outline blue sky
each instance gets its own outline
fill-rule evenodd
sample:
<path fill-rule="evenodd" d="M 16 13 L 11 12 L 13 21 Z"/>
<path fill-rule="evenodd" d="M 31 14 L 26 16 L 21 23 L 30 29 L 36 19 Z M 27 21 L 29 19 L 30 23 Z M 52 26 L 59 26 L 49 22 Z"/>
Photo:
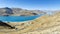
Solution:
<path fill-rule="evenodd" d="M 32 9 L 43 10 L 60 10 L 60 0 L 0 0 L 0 5 L 1 9 L 3 7 L 11 7 L 20 8 L 34 10 Z"/>

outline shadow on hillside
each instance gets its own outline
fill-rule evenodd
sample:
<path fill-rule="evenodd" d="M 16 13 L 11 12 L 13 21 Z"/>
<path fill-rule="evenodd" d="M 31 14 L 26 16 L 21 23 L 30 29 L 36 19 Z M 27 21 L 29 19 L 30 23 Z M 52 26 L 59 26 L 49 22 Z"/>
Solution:
<path fill-rule="evenodd" d="M 15 27 L 13 27 L 10 25 L 4 22 L 0 21 L 0 26 L 8 27 L 12 29 L 15 29 Z"/>

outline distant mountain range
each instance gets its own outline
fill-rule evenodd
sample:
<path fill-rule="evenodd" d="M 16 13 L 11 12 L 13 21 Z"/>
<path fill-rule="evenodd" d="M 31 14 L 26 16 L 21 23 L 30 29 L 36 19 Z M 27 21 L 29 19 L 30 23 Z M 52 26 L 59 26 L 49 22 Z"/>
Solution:
<path fill-rule="evenodd" d="M 29 16 L 42 14 L 46 14 L 46 12 L 39 10 L 29 10 L 18 8 L 10 8 L 6 7 L 4 8 L 0 8 L 0 16 Z"/>

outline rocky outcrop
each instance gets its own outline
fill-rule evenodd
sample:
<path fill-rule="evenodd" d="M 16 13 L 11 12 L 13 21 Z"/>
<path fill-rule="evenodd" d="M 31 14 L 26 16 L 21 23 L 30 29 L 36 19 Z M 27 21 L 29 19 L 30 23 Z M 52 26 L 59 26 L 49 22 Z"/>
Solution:
<path fill-rule="evenodd" d="M 15 27 L 13 27 L 10 25 L 4 22 L 0 21 L 0 26 L 7 28 L 6 27 L 13 29 L 15 29 Z M 1 28 L 0 27 L 0 29 L 1 29 Z"/>

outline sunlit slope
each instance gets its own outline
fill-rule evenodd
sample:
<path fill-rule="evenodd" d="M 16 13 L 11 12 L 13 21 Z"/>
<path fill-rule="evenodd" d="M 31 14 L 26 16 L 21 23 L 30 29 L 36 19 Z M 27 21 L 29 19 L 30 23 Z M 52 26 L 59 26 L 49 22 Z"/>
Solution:
<path fill-rule="evenodd" d="M 38 30 L 31 32 L 34 33 L 39 33 L 39 34 L 43 32 L 44 33 L 47 32 L 45 33 L 50 32 L 51 34 L 50 30 L 52 31 L 55 30 L 57 31 L 57 28 L 59 28 L 58 26 L 60 25 L 60 13 L 57 13 L 51 16 L 46 15 L 34 20 L 34 21 L 31 22 L 35 24 L 32 25 L 34 25 L 32 29 L 32 30 L 36 29 Z M 59 30 L 60 32 L 60 29 L 58 29 Z M 30 31 L 29 33 L 31 33 Z M 43 30 L 44 30 L 45 31 L 43 31 Z M 54 28 L 53 28 L 53 27 L 54 27 Z M 55 27 L 56 27 L 56 28 L 55 28 Z M 50 29 L 49 29 L 49 28 L 50 28 Z M 52 29 L 51 29 L 51 28 L 52 28 Z"/>
<path fill-rule="evenodd" d="M 58 13 L 56 14 L 51 16 L 47 15 L 40 17 L 31 22 L 32 25 L 30 27 L 32 28 L 28 31 L 32 30 L 32 31 L 37 29 L 38 30 L 42 31 L 43 30 L 48 29 L 53 26 L 56 26 L 60 24 L 60 14 Z"/>
<path fill-rule="evenodd" d="M 57 13 L 53 15 L 44 15 L 34 20 L 25 23 L 24 22 L 19 24 L 19 23 L 7 23 L 14 26 L 13 24 L 15 24 L 15 27 L 18 28 L 17 30 L 16 29 L 13 32 L 6 31 L 11 34 L 30 34 L 31 32 L 34 34 L 34 33 L 36 34 L 36 33 L 39 33 L 39 34 L 43 32 L 44 33 L 44 32 L 50 32 L 50 28 L 52 28 L 51 30 L 53 31 L 53 29 L 56 29 L 57 28 L 57 26 L 60 26 L 60 13 Z M 7 30 L 10 30 L 10 29 L 7 29 Z M 54 28 L 53 27 L 54 27 Z M 56 27 L 56 28 L 55 27 Z M 58 27 L 59 28 L 59 27 Z M 11 29 L 12 30 L 12 29 Z"/>
<path fill-rule="evenodd" d="M 60 15 L 59 14 L 53 15 L 52 16 L 46 15 L 38 18 L 34 20 L 29 23 L 28 24 L 30 25 L 23 30 L 19 32 L 23 32 L 21 33 L 26 32 L 37 30 L 40 30 L 41 31 L 47 28 L 49 28 L 53 26 L 58 25 L 60 24 Z"/>

